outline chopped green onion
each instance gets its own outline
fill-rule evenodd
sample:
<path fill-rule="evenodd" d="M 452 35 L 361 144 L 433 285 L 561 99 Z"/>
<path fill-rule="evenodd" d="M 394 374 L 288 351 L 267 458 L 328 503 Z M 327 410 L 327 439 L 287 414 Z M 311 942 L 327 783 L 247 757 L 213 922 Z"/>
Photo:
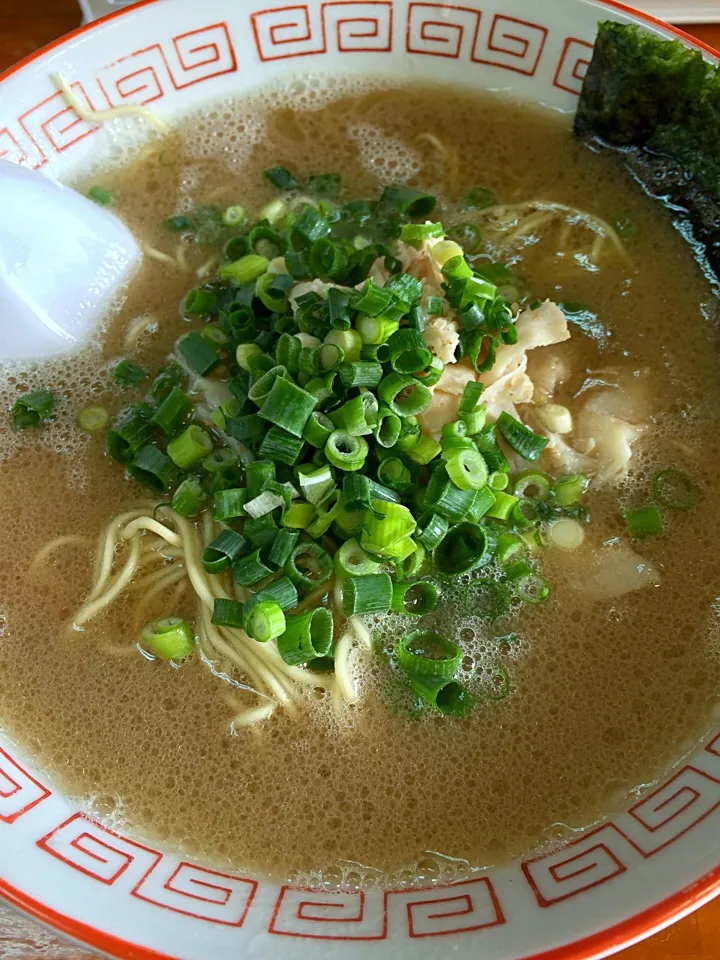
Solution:
<path fill-rule="evenodd" d="M 423 505 L 428 508 L 443 515 L 452 522 L 458 522 L 464 518 L 472 505 L 478 492 L 472 489 L 465 491 L 461 490 L 450 480 L 445 466 L 440 465 L 433 472 L 424 494 Z"/>
<path fill-rule="evenodd" d="M 266 272 L 270 261 L 265 257 L 255 254 L 248 254 L 230 263 L 223 264 L 217 269 L 218 277 L 222 279 L 229 279 L 238 286 L 242 286 L 256 280 Z"/>
<path fill-rule="evenodd" d="M 464 413 L 472 413 L 476 411 L 481 401 L 484 384 L 470 380 L 466 384 L 459 405 L 459 412 Z"/>
<path fill-rule="evenodd" d="M 474 707 L 474 697 L 460 684 L 454 680 L 447 681 L 417 676 L 411 676 L 409 680 L 414 691 L 429 705 L 445 716 L 467 717 Z"/>
<path fill-rule="evenodd" d="M 441 238 L 444 236 L 444 229 L 442 223 L 429 223 L 425 224 L 407 224 L 402 227 L 400 238 L 403 242 L 420 250 L 425 240 Z"/>
<path fill-rule="evenodd" d="M 436 567 L 441 573 L 452 574 L 458 574 L 465 573 L 489 562 L 492 555 L 492 548 L 486 530 L 482 527 L 476 524 L 468 522 L 462 522 L 450 528 L 440 544 L 435 548 L 434 555 Z"/>
<path fill-rule="evenodd" d="M 282 523 L 284 527 L 296 530 L 306 530 L 312 521 L 316 511 L 314 506 L 308 502 L 295 500 L 283 511 L 282 518 Z"/>
<path fill-rule="evenodd" d="M 280 427 L 297 438 L 301 438 L 307 422 L 317 403 L 316 398 L 291 381 L 279 376 L 275 378 L 271 388 L 259 410 L 259 415 Z"/>
<path fill-rule="evenodd" d="M 17 399 L 12 409 L 14 425 L 18 429 L 24 429 L 37 426 L 40 422 L 52 420 L 56 402 L 54 394 L 50 391 L 42 390 L 31 393 L 27 393 Z"/>
<path fill-rule="evenodd" d="M 207 494 L 204 489 L 200 480 L 194 477 L 189 477 L 180 484 L 174 494 L 171 504 L 171 508 L 177 513 L 182 516 L 191 516 L 197 514 L 203 507 L 207 499 Z"/>
<path fill-rule="evenodd" d="M 201 287 L 197 287 L 189 291 L 185 298 L 184 305 L 184 313 L 192 315 L 203 315 L 212 313 L 216 306 L 217 302 L 217 294 L 212 290 Z"/>
<path fill-rule="evenodd" d="M 150 419 L 153 410 L 148 404 L 135 404 L 120 411 L 113 427 L 107 434 L 108 449 L 112 457 L 122 463 L 129 461 L 135 453 L 143 447 L 152 436 L 153 429 Z"/>
<path fill-rule="evenodd" d="M 383 572 L 356 577 L 350 576 L 342 580 L 342 600 L 343 612 L 348 616 L 382 613 L 388 613 L 392 600 L 392 582 L 389 575 Z"/>
<path fill-rule="evenodd" d="M 299 598 L 297 590 L 295 586 L 288 578 L 283 576 L 268 585 L 258 592 L 255 596 L 262 600 L 272 600 L 279 605 L 282 610 L 291 609 L 297 606 Z"/>
<path fill-rule="evenodd" d="M 462 202 L 465 209 L 483 210 L 495 205 L 496 201 L 495 196 L 492 191 L 482 187 L 472 187 L 465 195 Z"/>
<path fill-rule="evenodd" d="M 428 550 L 432 550 L 439 545 L 448 532 L 449 524 L 446 518 L 437 513 L 428 513 L 421 516 L 416 534 L 417 538 Z"/>
<path fill-rule="evenodd" d="M 206 572 L 212 574 L 219 573 L 226 569 L 244 552 L 248 545 L 245 537 L 233 530 L 225 529 L 209 544 L 202 554 L 201 561 Z"/>
<path fill-rule="evenodd" d="M 246 620 L 245 629 L 252 638 L 259 642 L 266 642 L 283 634 L 286 629 L 286 618 L 279 604 L 271 600 L 263 600 L 254 606 L 249 616 Z"/>
<path fill-rule="evenodd" d="M 88 198 L 103 206 L 111 205 L 114 201 L 114 195 L 111 191 L 100 185 L 95 184 L 89 189 L 87 194 Z"/>
<path fill-rule="evenodd" d="M 697 489 L 694 480 L 687 473 L 674 469 L 667 469 L 658 473 L 653 480 L 653 492 L 656 499 L 662 506 L 676 509 L 689 510 L 695 505 L 697 498 Z"/>
<path fill-rule="evenodd" d="M 234 519 L 245 516 L 245 507 L 248 497 L 248 491 L 244 488 L 228 488 L 215 493 L 213 499 L 213 505 L 212 512 L 213 518 L 216 522 L 220 522 Z"/>
<path fill-rule="evenodd" d="M 168 455 L 175 465 L 182 469 L 187 470 L 196 465 L 209 454 L 213 446 L 211 437 L 198 424 L 192 424 L 181 434 L 170 442 L 167 447 Z"/>
<path fill-rule="evenodd" d="M 437 586 L 431 581 L 424 580 L 413 583 L 394 583 L 391 609 L 395 612 L 417 616 L 423 616 L 431 612 L 437 605 L 439 594 Z"/>
<path fill-rule="evenodd" d="M 395 553 L 391 548 L 412 535 L 416 527 L 416 521 L 409 509 L 401 504 L 385 500 L 373 499 L 367 512 L 360 544 L 362 548 L 372 554 L 388 557 L 395 557 Z"/>
<path fill-rule="evenodd" d="M 325 344 L 336 344 L 343 352 L 345 361 L 352 362 L 360 360 L 360 355 L 363 344 L 363 340 L 357 330 L 351 329 L 332 329 L 325 337 Z"/>
<path fill-rule="evenodd" d="M 342 179 L 340 174 L 332 173 L 326 174 L 312 175 L 307 178 L 307 188 L 311 193 L 327 197 L 337 197 L 341 190 Z"/>
<path fill-rule="evenodd" d="M 80 429 L 87 433 L 94 433 L 98 432 L 106 427 L 109 420 L 109 416 L 108 412 L 104 407 L 98 406 L 89 406 L 81 410 L 77 416 L 77 424 Z"/>
<path fill-rule="evenodd" d="M 545 500 L 549 496 L 552 484 L 552 478 L 547 474 L 537 471 L 530 470 L 524 471 L 515 478 L 513 488 L 513 494 L 520 499 L 526 499 L 537 502 Z"/>
<path fill-rule="evenodd" d="M 312 206 L 306 204 L 292 225 L 292 240 L 295 245 L 301 248 L 312 244 L 316 241 L 328 235 L 330 231 L 330 223 Z"/>
<path fill-rule="evenodd" d="M 176 478 L 176 469 L 173 461 L 154 445 L 144 445 L 129 463 L 127 468 L 130 475 L 139 482 L 158 492 L 166 493 Z"/>
<path fill-rule="evenodd" d="M 279 190 L 284 191 L 289 191 L 299 189 L 301 185 L 294 175 L 285 167 L 277 165 L 266 169 L 263 174 L 266 180 Z"/>
<path fill-rule="evenodd" d="M 547 438 L 536 434 L 522 423 L 504 411 L 502 411 L 496 423 L 497 428 L 503 438 L 513 450 L 525 459 L 533 461 L 538 459 L 549 442 Z"/>
<path fill-rule="evenodd" d="M 508 474 L 497 471 L 491 473 L 488 479 L 488 483 L 492 490 L 497 491 L 501 491 L 506 490 L 509 485 L 509 479 Z"/>
<path fill-rule="evenodd" d="M 427 464 L 440 455 L 442 451 L 441 444 L 432 437 L 428 435 L 423 435 L 418 440 L 407 452 L 407 456 L 416 463 L 423 465 Z"/>
<path fill-rule="evenodd" d="M 244 616 L 243 605 L 241 602 L 231 599 L 215 598 L 211 622 L 216 625 L 232 628 L 243 629 L 244 625 Z"/>
<path fill-rule="evenodd" d="M 531 574 L 520 579 L 516 584 L 516 592 L 519 598 L 524 602 L 534 604 L 541 603 L 549 597 L 550 591 L 549 587 L 545 581 L 539 576 L 535 574 Z"/>
<path fill-rule="evenodd" d="M 494 490 L 495 501 L 487 512 L 487 516 L 504 521 L 508 519 L 518 502 L 516 497 L 499 490 Z"/>
<path fill-rule="evenodd" d="M 329 436 L 324 448 L 328 460 L 333 466 L 346 471 L 356 471 L 362 468 L 369 451 L 368 442 L 361 436 L 353 436 L 346 430 L 335 429 Z"/>
<path fill-rule="evenodd" d="M 258 547 L 252 552 L 233 561 L 233 574 L 234 582 L 240 586 L 249 587 L 259 582 L 272 573 L 271 569 L 266 565 L 261 557 L 262 548 Z"/>
<path fill-rule="evenodd" d="M 141 637 L 142 642 L 148 646 L 150 650 L 157 658 L 165 661 L 185 659 L 193 653 L 195 644 L 193 632 L 188 621 L 177 617 L 170 617 L 157 620 L 142 630 Z"/>
<path fill-rule="evenodd" d="M 509 468 L 507 459 L 502 451 L 499 447 L 495 435 L 495 424 L 489 424 L 483 427 L 475 437 L 475 442 L 479 451 L 483 456 L 491 472 L 507 472 Z"/>
<path fill-rule="evenodd" d="M 433 356 L 426 343 L 421 333 L 408 327 L 404 327 L 398 330 L 389 338 L 388 345 L 390 349 L 390 361 L 394 371 L 401 374 L 412 374 L 426 369 L 431 363 Z"/>
<path fill-rule="evenodd" d="M 207 473 L 212 474 L 219 473 L 230 469 L 237 465 L 238 459 L 236 455 L 228 448 L 223 448 L 214 451 L 203 459 L 201 466 Z"/>
<path fill-rule="evenodd" d="M 462 222 L 451 226 L 447 233 L 448 238 L 458 243 L 468 255 L 478 254 L 482 248 L 482 235 L 479 229 L 475 224 L 468 222 Z"/>
<path fill-rule="evenodd" d="M 373 428 L 373 435 L 377 443 L 384 448 L 389 448 L 394 446 L 400 436 L 401 428 L 401 419 L 387 407 L 380 407 L 378 412 L 376 424 Z"/>
<path fill-rule="evenodd" d="M 463 449 L 456 452 L 447 460 L 446 467 L 448 475 L 454 484 L 461 490 L 480 489 L 487 484 L 489 473 L 486 463 L 481 454 L 473 446 L 473 449 Z"/>
<path fill-rule="evenodd" d="M 415 415 L 426 409 L 432 399 L 432 395 L 429 389 L 412 377 L 393 372 L 383 379 L 379 385 L 378 390 L 379 397 L 393 413 L 402 418 Z"/>
<path fill-rule="evenodd" d="M 375 362 L 361 361 L 347 362 L 340 363 L 337 370 L 340 381 L 345 388 L 358 387 L 376 387 L 381 381 L 383 375 L 382 364 Z"/>
<path fill-rule="evenodd" d="M 434 631 L 419 629 L 403 636 L 397 645 L 395 652 L 399 666 L 408 674 L 436 680 L 448 680 L 454 677 L 463 653 L 458 645 Z"/>
<path fill-rule="evenodd" d="M 323 606 L 316 609 L 286 618 L 286 627 L 284 632 L 278 639 L 278 651 L 285 662 L 292 666 L 298 666 L 320 657 L 326 657 L 332 648 L 333 632 L 333 618 L 329 610 Z"/>
<path fill-rule="evenodd" d="M 323 448 L 334 429 L 334 424 L 326 415 L 315 410 L 311 415 L 306 424 L 303 434 L 303 439 L 312 446 L 319 449 Z"/>
<path fill-rule="evenodd" d="M 186 363 L 196 374 L 203 377 L 217 366 L 220 358 L 211 345 L 195 330 L 178 339 L 176 343 L 176 349 Z"/>
<path fill-rule="evenodd" d="M 326 550 L 314 542 L 307 542 L 295 547 L 283 569 L 287 577 L 301 590 L 310 590 L 320 585 L 329 579 L 333 568 L 332 561 Z"/>
<path fill-rule="evenodd" d="M 292 466 L 298 458 L 302 449 L 303 443 L 302 439 L 297 438 L 278 426 L 272 426 L 263 439 L 258 452 L 260 456 Z"/>
<path fill-rule="evenodd" d="M 169 436 L 173 435 L 193 410 L 193 404 L 189 397 L 177 386 L 173 386 L 152 417 L 152 422 L 158 425 Z"/>
<path fill-rule="evenodd" d="M 466 513 L 467 519 L 476 523 L 489 512 L 496 502 L 497 492 L 487 486 L 479 490 L 475 491 L 475 496 Z"/>
<path fill-rule="evenodd" d="M 559 507 L 566 508 L 573 506 L 578 502 L 587 488 L 588 484 L 587 478 L 581 475 L 573 475 L 556 480 L 551 486 L 550 495 L 551 500 Z"/>
<path fill-rule="evenodd" d="M 494 552 L 495 557 L 498 562 L 503 565 L 520 557 L 524 556 L 527 552 L 527 542 L 520 536 L 510 532 L 505 532 L 498 536 L 496 542 Z"/>
<path fill-rule="evenodd" d="M 111 374 L 116 383 L 124 387 L 132 387 L 137 385 L 147 378 L 148 374 L 144 369 L 129 359 L 123 359 L 113 367 Z"/>
<path fill-rule="evenodd" d="M 432 196 L 402 185 L 391 185 L 384 188 L 378 204 L 381 209 L 402 214 L 412 218 L 422 218 L 430 214 L 436 205 L 436 198 Z"/>
<path fill-rule="evenodd" d="M 625 517 L 626 525 L 629 532 L 633 538 L 642 538 L 651 535 L 658 535 L 663 533 L 664 529 L 661 515 L 659 509 L 653 505 L 635 510 L 626 512 Z"/>
<path fill-rule="evenodd" d="M 338 577 L 360 577 L 375 573 L 380 569 L 380 564 L 370 559 L 355 539 L 349 539 L 339 548 L 334 557 L 334 568 Z"/>
<path fill-rule="evenodd" d="M 246 208 L 241 205 L 229 205 L 223 212 L 222 217 L 222 221 L 225 226 L 232 227 L 236 227 L 244 225 L 248 218 Z"/>

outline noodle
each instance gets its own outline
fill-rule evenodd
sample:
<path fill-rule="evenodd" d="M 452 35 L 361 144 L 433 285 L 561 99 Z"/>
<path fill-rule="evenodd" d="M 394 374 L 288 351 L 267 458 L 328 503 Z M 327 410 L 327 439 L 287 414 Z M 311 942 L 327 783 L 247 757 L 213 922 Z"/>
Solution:
<path fill-rule="evenodd" d="M 50 78 L 58 90 L 62 92 L 67 104 L 72 107 L 81 119 L 89 123 L 100 123 L 122 117 L 138 117 L 146 120 L 150 123 L 162 134 L 167 134 L 170 130 L 169 125 L 150 109 L 141 105 L 126 104 L 97 111 L 85 106 L 74 93 L 70 85 L 59 72 L 50 73 Z"/>

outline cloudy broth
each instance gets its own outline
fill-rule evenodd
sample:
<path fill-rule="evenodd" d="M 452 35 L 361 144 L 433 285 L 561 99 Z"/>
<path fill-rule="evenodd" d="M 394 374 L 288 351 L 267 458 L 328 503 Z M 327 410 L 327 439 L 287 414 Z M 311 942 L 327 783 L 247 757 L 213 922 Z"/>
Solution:
<path fill-rule="evenodd" d="M 2 373 L 2 400 L 9 408 L 20 385 L 52 383 L 62 400 L 56 422 L 37 431 L 0 431 L 0 592 L 4 630 L 0 642 L 0 713 L 4 729 L 90 811 L 118 827 L 164 841 L 206 861 L 312 882 L 373 882 L 383 878 L 453 879 L 469 869 L 527 853 L 617 809 L 634 789 L 657 778 L 708 729 L 717 700 L 720 672 L 714 605 L 719 574 L 720 504 L 713 492 L 720 466 L 718 352 L 710 288 L 663 208 L 649 200 L 612 159 L 595 155 L 573 139 L 568 118 L 479 95 L 428 87 L 344 91 L 309 81 L 251 103 L 223 103 L 185 122 L 165 146 L 93 175 L 116 194 L 116 209 L 145 245 L 174 257 L 177 238 L 164 232 L 162 221 L 175 211 L 208 202 L 259 207 L 275 194 L 262 178 L 263 168 L 284 163 L 300 175 L 341 171 L 347 197 L 372 196 L 380 184 L 401 181 L 436 191 L 447 222 L 466 186 L 483 185 L 507 204 L 536 198 L 569 204 L 609 219 L 620 211 L 638 225 L 629 262 L 610 256 L 595 269 L 560 248 L 557 230 L 515 251 L 515 265 L 536 297 L 590 304 L 599 321 L 594 333 L 575 328 L 561 351 L 570 371 L 560 396 L 570 401 L 594 375 L 634 384 L 648 427 L 636 448 L 631 473 L 620 489 L 589 491 L 590 528 L 579 556 L 548 550 L 541 562 L 553 597 L 492 624 L 463 618 L 450 625 L 478 661 L 507 667 L 512 693 L 503 701 L 482 700 L 470 718 L 408 720 L 388 702 L 384 668 L 370 658 L 359 665 L 360 703 L 337 718 L 322 699 L 308 701 L 305 710 L 229 736 L 222 684 L 196 661 L 176 669 L 146 660 L 128 644 L 146 618 L 168 613 L 172 589 L 143 609 L 125 600 L 78 634 L 67 626 L 90 586 L 96 537 L 112 516 L 146 496 L 106 455 L 102 437 L 79 437 L 74 424 L 75 412 L 92 401 L 116 411 L 123 403 L 122 390 L 108 386 L 107 363 L 126 352 L 123 341 L 134 318 L 149 314 L 157 323 L 137 339 L 132 357 L 148 368 L 160 364 L 186 325 L 177 306 L 210 254 L 194 247 L 185 250 L 187 269 L 148 256 L 100 343 L 71 361 Z M 676 466 L 693 474 L 701 494 L 697 510 L 667 515 L 665 536 L 644 541 L 637 551 L 660 571 L 660 584 L 603 601 L 584 590 L 584 568 L 608 541 L 625 536 L 622 510 L 645 503 L 655 471 Z M 29 575 L 31 560 L 45 543 L 62 535 L 83 537 Z M 420 131 L 452 144 L 463 131 L 454 170 Z M 194 607 L 186 594 L 172 609 L 193 618 Z"/>

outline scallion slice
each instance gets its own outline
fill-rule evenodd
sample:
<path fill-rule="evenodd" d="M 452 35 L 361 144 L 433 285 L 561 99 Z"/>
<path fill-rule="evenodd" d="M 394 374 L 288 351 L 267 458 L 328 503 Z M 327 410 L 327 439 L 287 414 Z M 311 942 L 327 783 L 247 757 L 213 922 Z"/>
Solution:
<path fill-rule="evenodd" d="M 522 423 L 504 411 L 502 411 L 496 422 L 497 429 L 509 446 L 524 459 L 534 461 L 538 459 L 549 442 L 548 438 L 536 434 Z"/>
<path fill-rule="evenodd" d="M 489 472 L 483 456 L 473 446 L 472 449 L 460 449 L 448 458 L 446 465 L 448 476 L 457 487 L 462 490 L 479 489 L 487 484 Z"/>
<path fill-rule="evenodd" d="M 262 600 L 253 607 L 252 611 L 246 619 L 245 629 L 252 638 L 259 642 L 266 642 L 283 634 L 286 629 L 286 618 L 279 604 L 272 600 Z"/>
<path fill-rule="evenodd" d="M 353 436 L 346 430 L 335 429 L 328 438 L 324 448 L 325 454 L 330 463 L 341 470 L 352 471 L 360 470 L 363 466 L 369 451 L 368 442 L 361 436 Z"/>
<path fill-rule="evenodd" d="M 393 413 L 402 418 L 416 415 L 426 409 L 432 398 L 430 390 L 414 378 L 394 372 L 383 379 L 379 385 L 378 390 L 379 397 Z"/>
<path fill-rule="evenodd" d="M 90 406 L 82 409 L 77 416 L 77 425 L 83 432 L 90 433 L 96 433 L 102 430 L 106 427 L 109 420 L 109 415 L 107 410 L 101 406 Z"/>
<path fill-rule="evenodd" d="M 42 422 L 52 420 L 56 402 L 54 394 L 48 389 L 25 394 L 17 399 L 12 408 L 13 421 L 16 429 L 24 429 L 37 426 Z"/>
<path fill-rule="evenodd" d="M 165 661 L 185 659 L 193 653 L 195 644 L 193 632 L 188 621 L 178 617 L 171 617 L 157 620 L 142 630 L 141 640 L 157 658 Z"/>
<path fill-rule="evenodd" d="M 458 645 L 434 631 L 420 629 L 404 635 L 396 646 L 395 652 L 399 666 L 408 674 L 435 680 L 448 680 L 454 677 L 463 652 Z"/>
<path fill-rule="evenodd" d="M 329 554 L 318 543 L 308 542 L 297 545 L 292 552 L 283 569 L 286 576 L 301 590 L 311 590 L 328 580 L 332 573 L 333 565 Z"/>
<path fill-rule="evenodd" d="M 188 470 L 196 465 L 208 455 L 213 447 L 212 439 L 198 424 L 191 424 L 184 432 L 170 442 L 167 447 L 167 453 L 174 464 L 181 469 Z"/>
<path fill-rule="evenodd" d="M 271 574 L 272 570 L 267 566 L 261 556 L 262 548 L 259 547 L 250 553 L 234 560 L 232 565 L 234 582 L 239 585 L 245 587 L 250 587 L 262 580 L 267 576 Z"/>
<path fill-rule="evenodd" d="M 342 582 L 342 600 L 343 612 L 348 616 L 381 613 L 388 613 L 392 600 L 392 582 L 390 576 L 386 573 L 382 572 L 357 577 L 351 576 L 345 578 Z"/>
<path fill-rule="evenodd" d="M 226 569 L 240 556 L 244 553 L 248 546 L 246 538 L 242 535 L 233 530 L 225 529 L 207 546 L 202 555 L 201 560 L 206 572 L 212 574 L 219 573 Z"/>
<path fill-rule="evenodd" d="M 476 524 L 468 522 L 461 522 L 450 529 L 434 552 L 434 557 L 436 566 L 440 572 L 455 575 L 465 573 L 489 562 L 492 556 L 492 548 L 486 529 Z"/>
<path fill-rule="evenodd" d="M 176 432 L 193 410 L 193 404 L 189 397 L 178 386 L 173 386 L 152 417 L 152 422 L 160 426 L 167 436 L 171 436 Z"/>
<path fill-rule="evenodd" d="M 303 445 L 303 440 L 294 436 L 279 426 L 272 426 L 264 437 L 258 451 L 260 456 L 292 466 L 300 455 Z"/>
<path fill-rule="evenodd" d="M 454 680 L 445 681 L 417 676 L 411 676 L 409 680 L 414 691 L 430 706 L 445 716 L 464 718 L 472 711 L 475 702 L 473 696 L 460 684 Z"/>
<path fill-rule="evenodd" d="M 213 499 L 213 506 L 212 510 L 213 518 L 216 522 L 220 522 L 239 518 L 245 516 L 245 507 L 248 497 L 248 492 L 246 488 L 228 488 L 215 493 Z"/>
<path fill-rule="evenodd" d="M 175 512 L 182 516 L 192 516 L 198 513 L 204 506 L 208 498 L 200 480 L 195 477 L 188 477 L 179 485 L 173 496 L 171 507 Z"/>
<path fill-rule="evenodd" d="M 661 515 L 659 509 L 654 506 L 647 506 L 636 510 L 629 511 L 625 513 L 625 519 L 627 528 L 630 534 L 634 538 L 643 538 L 650 535 L 658 535 L 663 533 L 664 529 Z"/>
<path fill-rule="evenodd" d="M 689 510 L 694 506 L 697 500 L 697 487 L 691 476 L 684 472 L 674 469 L 667 469 L 658 473 L 653 480 L 653 492 L 656 499 L 662 506 L 676 509 Z"/>
<path fill-rule="evenodd" d="M 176 344 L 176 349 L 187 365 L 199 376 L 204 377 L 217 366 L 220 358 L 211 345 L 195 330 L 179 338 Z"/>
<path fill-rule="evenodd" d="M 360 577 L 375 573 L 380 569 L 380 564 L 370 559 L 355 539 L 349 539 L 339 548 L 334 557 L 334 568 L 338 577 Z"/>
<path fill-rule="evenodd" d="M 284 661 L 291 666 L 305 665 L 309 660 L 327 656 L 332 649 L 333 631 L 333 621 L 331 612 L 325 607 L 319 607 L 313 610 L 287 617 L 285 631 L 277 640 L 278 650 Z"/>
<path fill-rule="evenodd" d="M 239 629 L 244 629 L 243 603 L 232 599 L 215 598 L 214 605 L 211 621 L 215 625 Z"/>
<path fill-rule="evenodd" d="M 277 165 L 266 169 L 263 174 L 266 180 L 279 190 L 284 191 L 289 191 L 299 189 L 301 185 L 294 175 L 286 168 L 278 165 Z"/>
<path fill-rule="evenodd" d="M 134 479 L 146 486 L 158 492 L 164 493 L 168 491 L 175 479 L 177 471 L 174 462 L 155 445 L 147 444 L 139 450 L 127 466 L 128 472 Z"/>
<path fill-rule="evenodd" d="M 310 416 L 317 404 L 316 398 L 291 381 L 277 375 L 259 410 L 259 415 L 280 427 L 297 438 L 301 438 L 305 427 Z"/>
<path fill-rule="evenodd" d="M 393 593 L 391 609 L 395 612 L 417 616 L 423 616 L 431 612 L 438 605 L 439 593 L 437 586 L 431 581 L 425 579 L 414 583 L 403 582 L 395 583 L 393 587 Z"/>

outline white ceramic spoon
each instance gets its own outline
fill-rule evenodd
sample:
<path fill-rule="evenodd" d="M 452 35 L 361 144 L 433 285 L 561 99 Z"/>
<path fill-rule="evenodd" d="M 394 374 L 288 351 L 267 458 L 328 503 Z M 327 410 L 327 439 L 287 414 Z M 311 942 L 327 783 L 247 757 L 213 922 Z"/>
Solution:
<path fill-rule="evenodd" d="M 65 187 L 36 172 L 0 159 L 0 361 L 50 357 L 70 351 L 88 339 L 118 289 L 136 270 L 142 256 L 133 234 L 111 212 L 72 189 Z"/>

